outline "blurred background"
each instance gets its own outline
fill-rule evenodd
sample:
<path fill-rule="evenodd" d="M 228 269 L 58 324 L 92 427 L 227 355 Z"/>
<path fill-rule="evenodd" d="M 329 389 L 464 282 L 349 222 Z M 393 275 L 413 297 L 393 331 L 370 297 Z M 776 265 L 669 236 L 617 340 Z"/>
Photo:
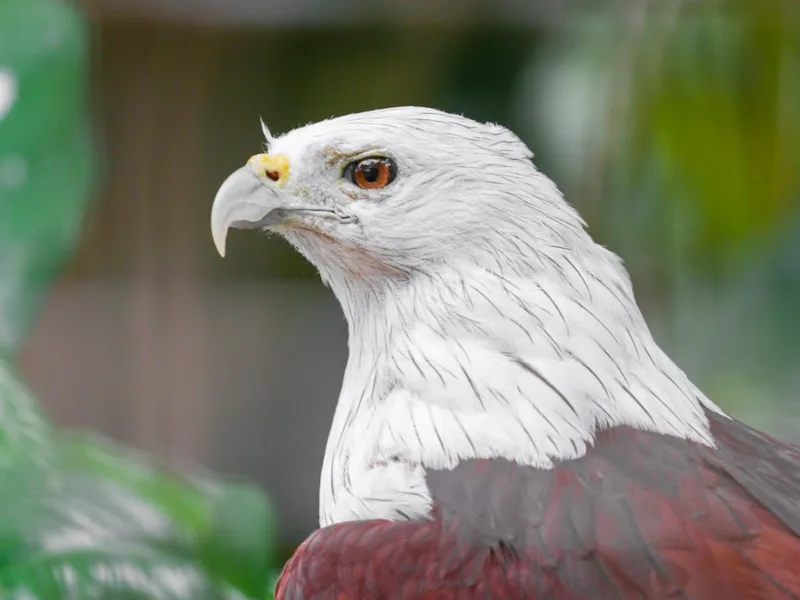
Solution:
<path fill-rule="evenodd" d="M 427 105 L 510 126 L 531 146 L 538 167 L 553 178 L 588 220 L 594 238 L 625 258 L 638 298 L 658 340 L 711 398 L 739 418 L 787 438 L 800 439 L 800 7 L 789 0 L 730 1 L 428 0 L 86 0 L 75 5 L 77 51 L 53 59 L 48 91 L 27 100 L 48 115 L 63 115 L 58 136 L 44 128 L 40 144 L 57 153 L 50 170 L 28 171 L 12 144 L 28 142 L 33 121 L 14 114 L 25 109 L 25 89 L 0 55 L 0 121 L 17 130 L 0 130 L 0 335 L 22 342 L 18 368 L 46 411 L 59 425 L 96 430 L 188 469 L 202 467 L 251 479 L 267 491 L 275 504 L 278 539 L 286 553 L 316 525 L 319 469 L 346 358 L 346 330 L 339 308 L 312 268 L 278 239 L 234 232 L 224 262 L 214 251 L 208 226 L 211 202 L 221 181 L 261 147 L 260 115 L 276 133 L 329 116 L 392 105 Z M 25 204 L 3 205 L 3 187 L 28 194 Z M 40 302 L 37 295 L 57 272 L 58 278 Z"/>

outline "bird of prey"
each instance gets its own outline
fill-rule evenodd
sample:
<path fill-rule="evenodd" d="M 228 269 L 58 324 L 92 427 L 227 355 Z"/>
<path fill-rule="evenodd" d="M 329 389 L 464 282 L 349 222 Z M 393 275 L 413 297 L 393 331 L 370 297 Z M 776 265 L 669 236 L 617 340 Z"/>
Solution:
<path fill-rule="evenodd" d="M 800 599 L 800 447 L 778 441 L 728 416 L 698 389 L 655 342 L 636 303 L 628 276 L 618 257 L 590 239 L 583 221 L 550 180 L 535 168 L 529 148 L 508 129 L 427 108 L 401 107 L 337 117 L 273 137 L 265 126 L 267 152 L 254 156 L 221 185 L 210 213 L 213 238 L 223 256 L 229 228 L 256 228 L 280 233 L 315 266 L 342 306 L 349 328 L 349 358 L 324 457 L 320 485 L 320 527 L 296 550 L 278 581 L 276 595 L 280 600 L 355 599 L 734 599 Z"/>

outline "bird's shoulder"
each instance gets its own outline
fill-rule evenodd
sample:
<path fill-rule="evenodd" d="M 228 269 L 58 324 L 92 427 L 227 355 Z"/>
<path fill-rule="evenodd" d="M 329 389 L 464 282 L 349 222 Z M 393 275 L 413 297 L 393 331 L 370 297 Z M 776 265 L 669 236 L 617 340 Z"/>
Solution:
<path fill-rule="evenodd" d="M 342 523 L 316 531 L 301 547 L 287 565 L 278 586 L 278 599 L 342 598 L 576 598 L 800 598 L 800 448 L 775 440 L 731 418 L 708 412 L 716 447 L 709 447 L 669 436 L 621 426 L 601 431 L 591 449 L 580 458 L 559 463 L 553 469 L 539 469 L 500 459 L 462 461 L 454 468 L 426 473 L 435 507 L 430 521 L 363 521 Z"/>

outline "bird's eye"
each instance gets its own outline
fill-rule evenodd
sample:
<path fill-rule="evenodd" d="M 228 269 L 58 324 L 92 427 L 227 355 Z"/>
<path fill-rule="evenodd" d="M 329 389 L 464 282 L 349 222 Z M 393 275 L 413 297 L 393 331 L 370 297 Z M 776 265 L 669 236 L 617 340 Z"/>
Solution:
<path fill-rule="evenodd" d="M 360 188 L 365 189 L 379 189 L 387 186 L 395 179 L 397 171 L 395 163 L 391 159 L 382 157 L 374 157 L 357 160 L 351 163 L 345 168 L 344 175 L 353 183 Z"/>

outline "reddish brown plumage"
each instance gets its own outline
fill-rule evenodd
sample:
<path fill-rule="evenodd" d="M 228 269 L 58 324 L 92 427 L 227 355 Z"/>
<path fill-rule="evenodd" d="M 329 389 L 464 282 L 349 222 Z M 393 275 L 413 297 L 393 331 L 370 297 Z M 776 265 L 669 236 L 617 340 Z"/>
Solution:
<path fill-rule="evenodd" d="M 600 433 L 594 447 L 582 458 L 560 464 L 555 470 L 539 470 L 500 460 L 466 461 L 451 471 L 430 472 L 428 480 L 435 503 L 434 519 L 426 522 L 370 521 L 343 523 L 314 532 L 285 566 L 277 587 L 277 600 L 419 598 L 427 600 L 518 599 L 574 600 L 659 598 L 770 600 L 800 598 L 800 451 L 737 423 L 711 413 L 712 428 L 719 445 L 714 450 L 682 440 L 622 427 Z"/>

